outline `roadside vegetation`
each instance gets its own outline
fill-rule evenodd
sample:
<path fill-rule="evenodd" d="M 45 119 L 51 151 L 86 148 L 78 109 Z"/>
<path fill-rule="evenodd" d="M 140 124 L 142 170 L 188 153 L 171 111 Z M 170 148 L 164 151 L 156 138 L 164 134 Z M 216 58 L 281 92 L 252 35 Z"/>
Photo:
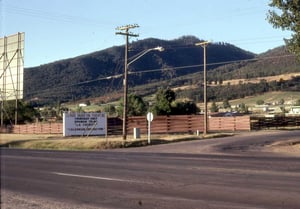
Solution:
<path fill-rule="evenodd" d="M 147 146 L 148 144 L 147 136 L 143 136 L 139 139 L 130 138 L 124 142 L 121 136 L 111 136 L 107 138 L 103 136 L 79 137 L 64 137 L 60 135 L 29 135 L 7 134 L 2 134 L 0 141 L 0 147 L 20 148 L 25 149 L 35 149 L 58 150 L 100 150 L 120 148 L 136 147 Z M 153 135 L 151 141 L 151 145 L 162 144 L 174 142 L 201 139 L 201 137 L 193 135 Z"/>
<path fill-rule="evenodd" d="M 2 134 L 0 140 L 0 147 L 18 148 L 27 149 L 33 149 L 56 150 L 69 150 L 94 151 L 101 150 L 122 148 L 139 147 L 162 144 L 172 143 L 181 141 L 200 140 L 220 137 L 233 136 L 233 133 L 212 133 L 205 136 L 200 136 L 188 134 L 160 135 L 155 134 L 151 138 L 151 144 L 149 145 L 148 142 L 147 135 L 142 135 L 140 139 L 134 139 L 129 136 L 125 142 L 121 136 L 112 136 L 106 137 L 102 136 L 80 137 L 64 137 L 60 135 L 39 135 L 29 134 L 25 135 L 13 134 Z"/>

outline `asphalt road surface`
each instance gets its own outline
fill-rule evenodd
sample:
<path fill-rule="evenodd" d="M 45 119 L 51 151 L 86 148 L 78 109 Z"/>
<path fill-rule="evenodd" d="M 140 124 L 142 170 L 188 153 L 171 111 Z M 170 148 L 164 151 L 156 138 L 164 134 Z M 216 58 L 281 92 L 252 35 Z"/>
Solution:
<path fill-rule="evenodd" d="M 147 208 L 218 209 L 300 209 L 300 157 L 283 155 L 269 151 L 266 147 L 273 142 L 280 140 L 299 139 L 300 131 L 290 131 L 280 132 L 276 131 L 267 133 L 257 132 L 244 134 L 232 137 L 185 142 L 128 149 L 122 149 L 110 151 L 86 152 L 48 151 L 8 149 L 1 149 L 1 208 L 40 208 L 44 209 L 63 208 L 73 209 L 82 208 L 90 209 L 99 208 Z"/>

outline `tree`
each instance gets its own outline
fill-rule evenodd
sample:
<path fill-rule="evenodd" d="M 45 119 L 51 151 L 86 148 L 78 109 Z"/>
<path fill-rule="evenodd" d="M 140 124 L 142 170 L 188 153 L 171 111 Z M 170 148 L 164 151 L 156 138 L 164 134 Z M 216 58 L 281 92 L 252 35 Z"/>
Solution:
<path fill-rule="evenodd" d="M 76 112 L 80 113 L 84 113 L 85 112 L 83 108 L 80 106 L 79 105 L 76 109 Z"/>
<path fill-rule="evenodd" d="M 219 110 L 218 106 L 217 106 L 215 101 L 214 100 L 210 108 L 211 113 L 212 112 L 218 112 Z"/>
<path fill-rule="evenodd" d="M 18 103 L 18 123 L 21 123 L 32 122 L 37 118 L 40 116 L 36 109 L 33 108 L 30 104 L 19 100 Z M 3 123 L 6 124 L 14 123 L 15 117 L 15 101 L 8 101 L 4 106 L 4 112 Z"/>
<path fill-rule="evenodd" d="M 225 99 L 223 102 L 223 106 L 226 110 L 226 108 L 231 108 L 231 106 L 228 99 Z"/>
<path fill-rule="evenodd" d="M 131 94 L 128 96 L 128 116 L 141 116 L 146 114 L 147 108 L 146 104 L 145 103 L 141 97 L 137 95 Z"/>
<path fill-rule="evenodd" d="M 156 100 L 154 108 L 154 111 L 156 115 L 167 115 L 171 114 L 172 110 L 171 103 L 176 100 L 176 95 L 174 91 L 168 88 L 169 89 L 159 89 L 159 90 L 156 95 Z"/>
<path fill-rule="evenodd" d="M 200 111 L 200 110 L 195 103 L 190 101 L 185 101 L 187 102 L 176 102 L 172 107 L 172 111 L 171 113 L 175 115 L 186 115 L 195 114 Z"/>
<path fill-rule="evenodd" d="M 116 109 L 114 105 L 108 104 L 110 105 L 108 105 L 104 107 L 104 111 L 110 116 L 117 114 L 116 113 Z"/>
<path fill-rule="evenodd" d="M 286 44 L 289 50 L 297 55 L 300 60 L 300 1 L 298 0 L 272 0 L 269 6 L 274 7 L 282 11 L 281 12 L 280 14 L 277 13 L 273 10 L 269 10 L 267 20 L 276 28 L 280 28 L 283 30 L 289 30 L 293 32 L 292 37 L 289 39 L 285 39 Z"/>
<path fill-rule="evenodd" d="M 146 104 L 145 103 L 142 98 L 142 97 L 139 96 L 134 94 L 129 94 L 128 96 L 127 103 L 128 101 L 127 108 L 127 115 L 130 116 L 141 116 L 146 114 L 147 108 Z M 124 107 L 123 99 L 122 99 L 118 108 L 118 114 L 121 115 L 123 114 L 123 105 Z"/>
<path fill-rule="evenodd" d="M 285 101 L 282 97 L 278 102 L 279 105 L 283 105 L 285 102 Z"/>
<path fill-rule="evenodd" d="M 264 104 L 264 100 L 260 99 L 256 101 L 256 104 L 259 105 L 263 105 Z"/>
<path fill-rule="evenodd" d="M 248 113 L 249 111 L 248 112 L 248 107 L 243 103 L 239 105 L 239 112 L 244 113 Z"/>

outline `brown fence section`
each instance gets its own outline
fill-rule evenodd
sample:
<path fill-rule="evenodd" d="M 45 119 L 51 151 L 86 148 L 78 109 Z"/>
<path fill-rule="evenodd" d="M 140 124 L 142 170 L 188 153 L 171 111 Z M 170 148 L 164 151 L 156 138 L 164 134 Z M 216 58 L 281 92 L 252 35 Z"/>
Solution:
<path fill-rule="evenodd" d="M 204 126 L 204 119 L 203 115 L 172 115 L 170 116 L 158 116 L 154 117 L 154 119 L 151 124 L 151 132 L 154 133 L 193 133 L 197 131 L 203 132 Z M 209 131 L 250 131 L 250 116 L 238 116 L 236 117 L 210 117 L 208 120 L 208 127 Z M 144 116 L 140 117 L 130 117 L 128 120 L 128 132 L 131 133 L 133 132 L 133 128 L 139 128 L 141 133 L 147 133 L 148 122 Z"/>
<path fill-rule="evenodd" d="M 204 125 L 204 120 L 203 115 L 173 115 L 169 116 L 155 116 L 151 124 L 151 133 L 160 134 L 185 133 L 194 133 L 198 131 L 203 133 Z M 236 117 L 210 117 L 208 120 L 208 130 L 216 132 L 219 131 L 250 131 L 250 116 L 238 116 Z M 24 134 L 63 134 L 63 123 L 33 123 L 35 124 L 16 125 L 6 129 L 1 130 L 1 132 Z M 139 116 L 137 117 L 129 117 L 128 120 L 127 129 L 129 134 L 132 134 L 134 128 L 139 128 L 141 134 L 147 134 L 148 126 L 148 122 L 145 116 Z M 108 118 L 107 125 L 107 131 L 108 135 L 122 135 L 122 119 L 118 118 Z"/>
<path fill-rule="evenodd" d="M 196 130 L 203 131 L 203 120 L 204 120 L 202 115 L 172 115 L 170 116 L 155 116 L 152 122 L 151 123 L 151 132 L 154 133 L 160 134 L 161 133 L 165 134 L 174 133 L 192 133 L 198 131 Z M 148 126 L 148 122 L 145 116 L 142 116 L 138 117 L 129 117 L 128 120 L 128 133 L 132 133 L 133 132 L 133 128 L 139 128 L 141 134 L 146 134 L 147 132 Z"/>
<path fill-rule="evenodd" d="M 248 116 L 239 116 L 235 117 L 213 117 L 209 118 L 209 130 L 212 131 L 250 131 L 250 117 Z"/>
<path fill-rule="evenodd" d="M 22 134 L 62 134 L 63 132 L 63 124 L 61 123 L 33 123 L 33 124 L 15 125 L 13 127 L 11 131 L 10 131 L 11 133 Z"/>

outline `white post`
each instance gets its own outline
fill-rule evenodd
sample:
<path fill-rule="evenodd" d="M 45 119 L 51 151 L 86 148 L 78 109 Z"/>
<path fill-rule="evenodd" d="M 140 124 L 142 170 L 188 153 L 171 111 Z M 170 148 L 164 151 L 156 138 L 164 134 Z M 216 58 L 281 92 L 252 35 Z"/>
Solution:
<path fill-rule="evenodd" d="M 147 113 L 148 128 L 148 144 L 152 143 L 151 142 L 150 140 L 151 130 L 151 123 L 153 119 L 153 114 L 150 112 Z"/>
<path fill-rule="evenodd" d="M 150 140 L 151 136 L 151 122 L 149 119 L 148 124 L 148 144 L 152 143 L 151 142 L 151 138 Z"/>

